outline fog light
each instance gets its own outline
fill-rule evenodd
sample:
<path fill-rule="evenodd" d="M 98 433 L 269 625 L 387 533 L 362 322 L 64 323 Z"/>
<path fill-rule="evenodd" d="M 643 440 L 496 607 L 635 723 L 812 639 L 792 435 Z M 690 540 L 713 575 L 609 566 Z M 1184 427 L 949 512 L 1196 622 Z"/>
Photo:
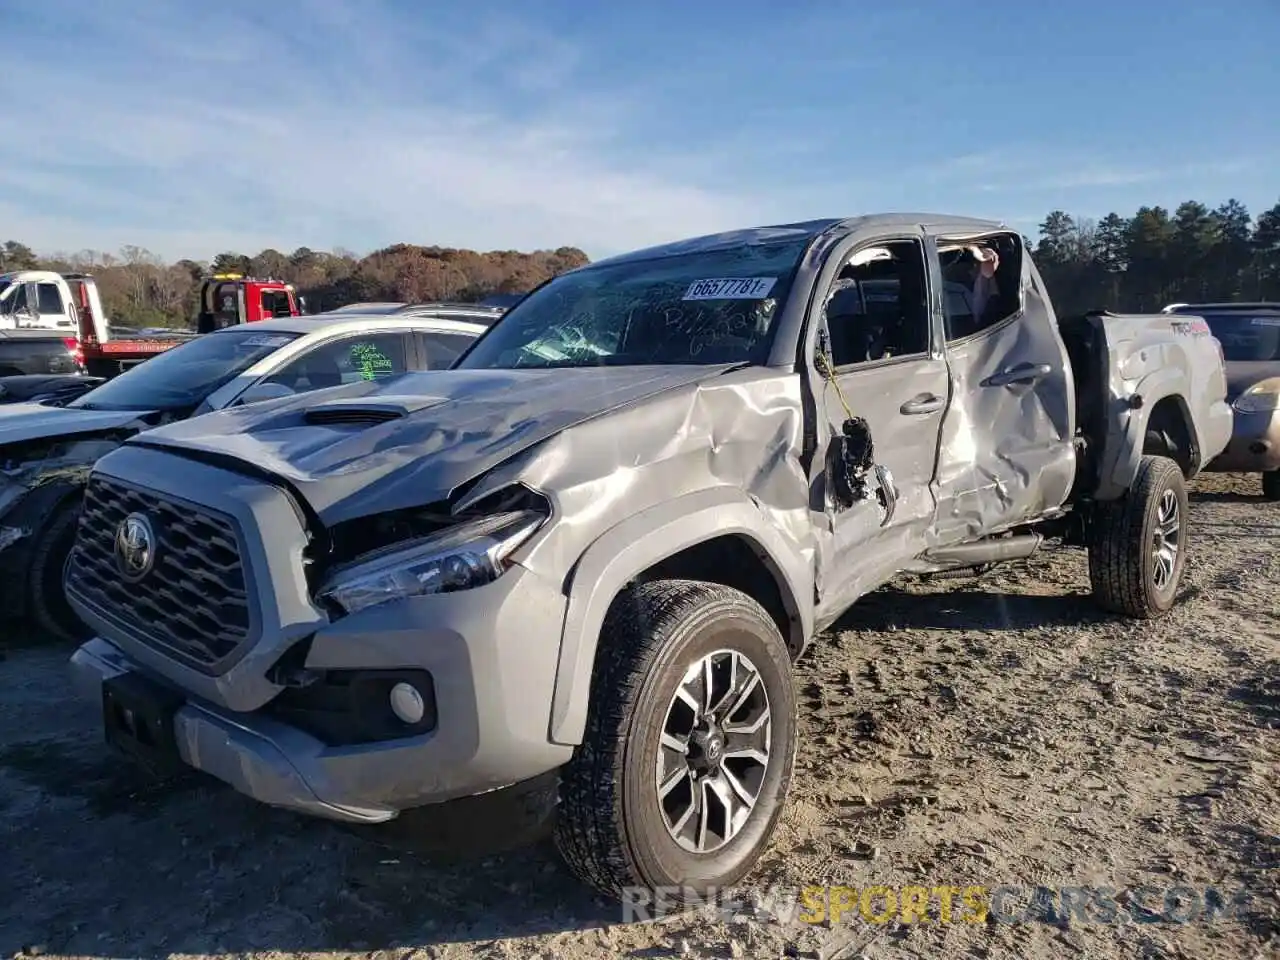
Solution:
<path fill-rule="evenodd" d="M 422 721 L 425 713 L 425 703 L 423 697 L 416 687 L 408 683 L 398 682 L 392 688 L 390 692 L 390 706 L 397 718 L 408 725 L 415 725 Z"/>

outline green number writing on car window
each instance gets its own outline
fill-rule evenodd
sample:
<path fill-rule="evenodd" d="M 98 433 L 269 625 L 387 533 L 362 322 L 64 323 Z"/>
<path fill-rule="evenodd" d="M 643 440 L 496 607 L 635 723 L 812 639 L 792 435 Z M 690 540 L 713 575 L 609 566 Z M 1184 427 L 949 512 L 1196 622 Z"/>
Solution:
<path fill-rule="evenodd" d="M 362 379 L 367 380 L 375 380 L 380 375 L 388 375 L 394 373 L 393 365 L 390 359 L 372 344 L 357 344 L 352 347 L 350 356 L 352 365 L 358 370 Z"/>

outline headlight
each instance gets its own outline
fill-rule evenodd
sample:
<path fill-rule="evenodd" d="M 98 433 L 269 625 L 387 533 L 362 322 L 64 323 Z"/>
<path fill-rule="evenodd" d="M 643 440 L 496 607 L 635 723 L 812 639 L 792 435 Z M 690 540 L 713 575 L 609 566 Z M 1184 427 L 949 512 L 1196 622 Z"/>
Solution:
<path fill-rule="evenodd" d="M 1238 411 L 1248 413 L 1261 413 L 1270 412 L 1280 409 L 1280 381 L 1274 380 L 1269 380 L 1251 386 L 1236 399 L 1234 406 Z"/>
<path fill-rule="evenodd" d="M 431 536 L 396 545 L 335 571 L 317 593 L 319 598 L 336 604 L 348 614 L 391 600 L 471 589 L 496 580 L 507 569 L 506 558 L 533 534 L 547 517 L 543 513 L 529 510 L 502 513 L 459 524 Z"/>

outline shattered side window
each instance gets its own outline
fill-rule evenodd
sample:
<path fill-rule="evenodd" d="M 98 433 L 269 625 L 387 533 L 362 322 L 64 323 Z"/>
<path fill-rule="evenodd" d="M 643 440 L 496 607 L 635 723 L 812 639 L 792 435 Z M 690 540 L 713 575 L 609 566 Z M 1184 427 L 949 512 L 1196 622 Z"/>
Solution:
<path fill-rule="evenodd" d="M 852 365 L 925 354 L 929 346 L 931 317 L 926 290 L 926 272 L 923 246 L 916 240 L 903 240 L 861 250 L 841 270 L 827 298 L 824 309 L 825 324 L 829 334 L 829 361 L 837 369 Z"/>
<path fill-rule="evenodd" d="M 651 364 L 710 364 L 763 362 L 768 353 L 776 320 L 791 289 L 796 270 L 809 240 L 744 245 L 728 249 L 601 265 L 568 274 L 539 289 L 506 314 L 461 362 L 461 368 L 616 366 Z"/>
<path fill-rule="evenodd" d="M 944 300 L 947 342 L 975 335 L 999 325 L 1021 310 L 1022 245 L 1017 235 L 1001 233 L 984 238 L 977 242 L 947 250 L 940 255 L 944 279 Z"/>

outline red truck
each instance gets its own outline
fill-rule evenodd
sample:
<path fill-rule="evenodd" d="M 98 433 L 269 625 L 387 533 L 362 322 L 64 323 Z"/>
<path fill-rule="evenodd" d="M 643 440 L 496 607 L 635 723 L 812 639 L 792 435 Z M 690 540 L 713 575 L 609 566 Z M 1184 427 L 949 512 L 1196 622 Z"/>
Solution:
<path fill-rule="evenodd" d="M 292 285 L 273 279 L 246 278 L 238 273 L 216 274 L 202 282 L 200 293 L 200 309 L 197 319 L 197 333 L 205 333 L 226 326 L 281 317 L 298 316 L 302 314 L 304 304 Z"/>

